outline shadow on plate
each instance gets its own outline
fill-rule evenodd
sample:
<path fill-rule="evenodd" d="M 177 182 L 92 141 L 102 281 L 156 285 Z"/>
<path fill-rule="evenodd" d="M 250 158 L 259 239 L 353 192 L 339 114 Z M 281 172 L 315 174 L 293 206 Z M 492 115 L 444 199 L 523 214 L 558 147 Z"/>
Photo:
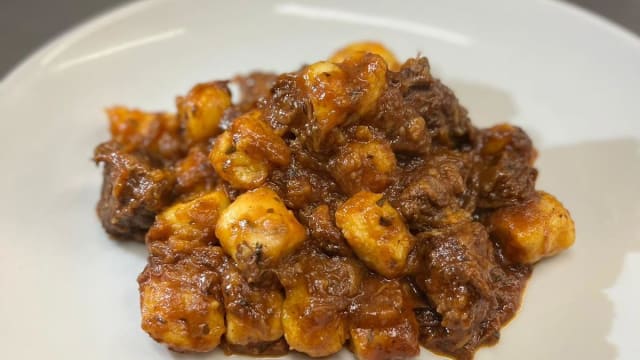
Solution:
<path fill-rule="evenodd" d="M 145 243 L 143 242 L 124 240 L 118 240 L 112 237 L 107 235 L 109 241 L 113 242 L 117 246 L 125 251 L 135 255 L 141 259 L 146 259 L 148 255 L 147 249 Z"/>

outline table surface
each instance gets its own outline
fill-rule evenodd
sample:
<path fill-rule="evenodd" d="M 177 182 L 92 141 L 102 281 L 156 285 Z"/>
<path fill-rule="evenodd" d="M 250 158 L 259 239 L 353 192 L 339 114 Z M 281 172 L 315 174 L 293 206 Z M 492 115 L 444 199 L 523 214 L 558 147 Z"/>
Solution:
<path fill-rule="evenodd" d="M 0 4 L 0 68 L 0 79 L 6 75 L 16 64 L 36 49 L 55 36 L 92 16 L 126 2 L 126 0 L 1 0 Z M 617 23 L 640 35 L 640 0 L 568 0 L 573 3 L 588 9 Z"/>

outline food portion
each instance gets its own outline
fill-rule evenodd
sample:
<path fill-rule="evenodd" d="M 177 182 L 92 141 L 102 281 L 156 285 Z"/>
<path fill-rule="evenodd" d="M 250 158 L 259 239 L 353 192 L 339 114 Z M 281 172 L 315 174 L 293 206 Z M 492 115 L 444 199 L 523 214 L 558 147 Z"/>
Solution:
<path fill-rule="evenodd" d="M 106 231 L 117 239 L 145 240 L 149 253 L 148 264 L 138 278 L 143 329 L 154 339 L 179 352 L 208 352 L 220 346 L 225 352 L 264 356 L 281 355 L 293 350 L 314 357 L 330 356 L 345 347 L 361 360 L 414 357 L 421 347 L 457 359 L 472 359 L 477 348 L 498 342 L 500 329 L 515 315 L 534 264 L 573 245 L 575 235 L 573 220 L 557 198 L 535 188 L 537 173 L 534 164 L 537 153 L 524 130 L 504 123 L 484 130 L 475 127 L 451 90 L 433 76 L 426 57 L 411 58 L 401 64 L 382 44 L 368 42 L 349 45 L 326 59 L 280 75 L 261 73 L 198 84 L 176 102 L 177 113 L 150 113 L 118 106 L 108 110 L 111 139 L 95 148 L 95 161 L 103 165 L 104 180 L 97 212 Z M 240 92 L 231 94 L 231 82 Z"/>

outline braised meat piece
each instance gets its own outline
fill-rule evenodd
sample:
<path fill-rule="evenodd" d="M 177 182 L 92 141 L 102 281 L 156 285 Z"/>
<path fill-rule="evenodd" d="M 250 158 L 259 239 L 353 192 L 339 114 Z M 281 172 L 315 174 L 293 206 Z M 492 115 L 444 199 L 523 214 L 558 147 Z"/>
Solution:
<path fill-rule="evenodd" d="M 443 149 L 439 149 L 418 164 L 407 168 L 397 183 L 392 186 L 387 193 L 392 204 L 401 211 L 413 231 L 419 232 L 434 228 L 444 227 L 465 221 L 469 221 L 474 209 L 474 197 L 469 195 L 472 190 L 466 185 L 472 175 L 472 154 L 465 152 L 459 152 Z"/>
<path fill-rule="evenodd" d="M 239 86 L 240 98 L 237 104 L 238 110 L 241 112 L 246 112 L 257 105 L 258 101 L 268 96 L 277 78 L 277 74 L 262 72 L 253 72 L 244 76 L 237 76 L 233 78 L 233 82 Z"/>
<path fill-rule="evenodd" d="M 535 193 L 535 183 L 537 176 L 537 170 L 532 166 L 537 154 L 530 139 L 522 129 L 509 125 L 504 124 L 480 131 L 477 141 L 477 153 L 478 158 L 476 164 L 477 169 L 478 207 L 485 208 L 496 208 L 515 204 L 531 198 Z"/>
<path fill-rule="evenodd" d="M 141 156 L 122 152 L 120 143 L 108 142 L 97 147 L 94 156 L 95 162 L 104 164 L 101 196 L 97 206 L 97 213 L 106 231 L 117 238 L 143 240 L 148 228 L 153 224 L 156 213 L 173 202 L 172 194 L 175 178 L 170 171 L 152 166 L 148 160 Z"/>
<path fill-rule="evenodd" d="M 470 359 L 479 345 L 497 341 L 501 325 L 512 317 L 520 301 L 519 296 L 512 296 L 523 290 L 530 271 L 527 266 L 511 267 L 501 265 L 500 257 L 496 256 L 494 247 L 481 223 L 468 222 L 443 229 L 418 234 L 418 258 L 415 273 L 415 281 L 419 289 L 424 292 L 432 309 L 418 311 L 421 324 L 421 340 L 425 347 L 451 355 L 459 359 Z"/>

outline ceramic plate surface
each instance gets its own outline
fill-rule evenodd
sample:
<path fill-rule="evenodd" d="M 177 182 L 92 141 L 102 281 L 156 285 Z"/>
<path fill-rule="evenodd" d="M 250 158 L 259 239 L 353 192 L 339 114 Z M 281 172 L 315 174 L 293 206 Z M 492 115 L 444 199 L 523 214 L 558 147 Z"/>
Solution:
<path fill-rule="evenodd" d="M 504 330 L 499 345 L 478 351 L 476 359 L 637 359 L 640 352 L 640 137 L 640 40 L 620 28 L 565 4 L 539 0 L 489 0 L 305 1 L 226 1 L 179 0 L 137 2 L 93 19 L 60 37 L 22 63 L 0 83 L 0 355 L 2 359 L 199 359 L 220 356 L 221 352 L 203 356 L 172 354 L 140 330 L 136 276 L 146 264 L 144 245 L 110 241 L 101 227 L 94 212 L 101 182 L 101 171 L 90 161 L 94 145 L 108 137 L 104 108 L 117 103 L 152 110 L 172 110 L 174 96 L 185 93 L 195 82 L 223 78 L 256 69 L 286 71 L 324 57 L 352 40 L 373 39 L 387 44 L 402 59 L 421 53 L 429 57 L 435 74 L 454 89 L 476 124 L 484 126 L 507 121 L 526 128 L 540 151 L 538 187 L 557 195 L 572 212 L 577 225 L 577 242 L 571 250 L 536 267 L 526 293 L 522 310 Z M 424 349 L 421 358 L 437 358 Z M 352 358 L 346 350 L 338 356 Z"/>

